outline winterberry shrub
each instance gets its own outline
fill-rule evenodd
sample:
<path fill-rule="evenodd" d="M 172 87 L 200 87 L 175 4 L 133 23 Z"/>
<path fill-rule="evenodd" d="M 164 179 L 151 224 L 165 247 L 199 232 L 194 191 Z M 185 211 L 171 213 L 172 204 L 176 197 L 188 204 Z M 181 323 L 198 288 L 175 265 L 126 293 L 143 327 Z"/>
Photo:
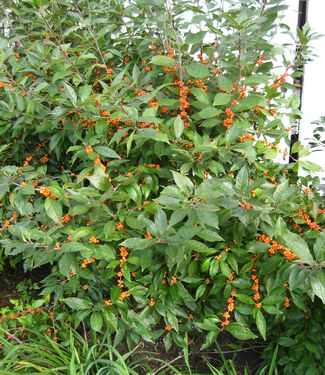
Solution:
<path fill-rule="evenodd" d="M 299 105 L 291 77 L 301 74 L 299 69 L 308 49 L 308 37 L 301 31 L 301 49 L 296 59 L 289 60 L 281 47 L 273 43 L 274 33 L 283 26 L 279 13 L 286 10 L 279 0 L 206 1 L 202 4 L 187 0 L 162 1 L 44 0 L 4 1 L 1 10 L 3 28 L 0 79 L 1 244 L 7 257 L 13 257 L 29 270 L 48 264 L 52 265 L 52 272 L 44 281 L 43 295 L 49 295 L 64 311 L 61 317 L 73 315 L 76 326 L 82 321 L 89 322 L 93 330 L 100 331 L 105 323 L 118 344 L 125 336 L 129 343 L 142 339 L 153 342 L 162 336 L 167 349 L 173 342 L 182 345 L 185 332 L 205 332 L 204 348 L 214 342 L 221 331 L 228 331 L 238 339 L 269 338 L 278 324 L 286 324 L 292 317 L 306 314 L 315 297 L 325 302 L 324 278 L 324 205 L 317 191 L 318 178 L 298 178 L 298 167 L 312 172 L 320 167 L 302 159 L 290 164 L 285 163 L 291 128 L 300 116 Z M 308 151 L 298 143 L 294 146 L 302 158 Z"/>

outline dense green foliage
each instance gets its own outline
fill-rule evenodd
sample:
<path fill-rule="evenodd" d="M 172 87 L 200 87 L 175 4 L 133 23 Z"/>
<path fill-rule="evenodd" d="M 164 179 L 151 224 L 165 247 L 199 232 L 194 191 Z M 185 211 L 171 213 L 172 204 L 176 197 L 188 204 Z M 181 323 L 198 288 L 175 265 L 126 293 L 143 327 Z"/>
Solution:
<path fill-rule="evenodd" d="M 285 327 L 286 338 L 278 345 L 300 343 L 293 327 L 313 318 L 315 299 L 325 303 L 325 260 L 324 205 L 317 191 L 318 178 L 297 178 L 299 166 L 312 173 L 320 167 L 302 159 L 309 152 L 298 143 L 293 148 L 300 153 L 301 159 L 291 164 L 285 163 L 291 125 L 299 118 L 298 99 L 291 91 L 290 75 L 296 75 L 308 45 L 308 37 L 300 32 L 302 48 L 296 62 L 284 58 L 280 69 L 274 62 L 284 51 L 271 41 L 281 21 L 278 13 L 286 9 L 279 0 L 261 1 L 254 0 L 228 1 L 225 9 L 220 1 L 205 1 L 202 9 L 193 1 L 106 1 L 30 0 L 14 2 L 4 0 L 0 14 L 4 21 L 5 35 L 0 41 L 0 181 L 1 251 L 16 264 L 22 262 L 26 271 L 51 264 L 51 273 L 43 282 L 44 302 L 60 306 L 59 320 L 87 324 L 97 333 L 107 327 L 116 345 L 125 339 L 130 346 L 141 338 L 152 343 L 162 337 L 167 350 L 174 343 L 183 346 L 185 332 L 205 332 L 204 348 L 214 344 L 220 331 L 227 331 L 240 340 L 263 338 L 278 341 L 278 326 Z M 324 348 L 320 343 L 324 338 L 311 334 L 309 341 L 311 374 L 320 374 Z M 318 302 L 318 312 L 324 306 Z"/>

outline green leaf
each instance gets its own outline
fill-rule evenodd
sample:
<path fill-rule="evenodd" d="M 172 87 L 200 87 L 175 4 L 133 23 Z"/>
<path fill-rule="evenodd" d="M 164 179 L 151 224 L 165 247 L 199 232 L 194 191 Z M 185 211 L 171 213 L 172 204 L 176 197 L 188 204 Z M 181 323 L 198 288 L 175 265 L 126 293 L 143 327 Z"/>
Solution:
<path fill-rule="evenodd" d="M 296 341 L 292 338 L 284 336 L 282 337 L 280 337 L 277 341 L 277 343 L 281 346 L 290 347 L 296 344 Z"/>
<path fill-rule="evenodd" d="M 270 305 L 263 305 L 263 310 L 267 312 L 269 314 L 277 315 L 278 314 L 283 314 L 283 312 L 274 306 Z"/>
<path fill-rule="evenodd" d="M 89 248 L 87 247 L 83 244 L 79 242 L 71 241 L 73 242 L 67 242 L 63 243 L 61 249 L 56 251 L 60 253 L 69 252 L 74 252 L 89 251 Z"/>
<path fill-rule="evenodd" d="M 257 328 L 264 340 L 266 340 L 266 323 L 265 318 L 262 312 L 258 308 L 256 315 L 256 324 Z"/>
<path fill-rule="evenodd" d="M 0 199 L 2 199 L 6 194 L 7 190 L 9 186 L 9 177 L 3 176 L 0 179 Z"/>
<path fill-rule="evenodd" d="M 75 310 L 85 310 L 90 308 L 94 305 L 93 304 L 91 301 L 79 298 L 71 297 L 70 298 L 66 298 L 62 300 L 71 308 Z"/>
<path fill-rule="evenodd" d="M 279 152 L 275 149 L 266 149 L 264 153 L 266 159 L 271 160 L 272 160 L 277 157 L 278 153 Z"/>
<path fill-rule="evenodd" d="M 122 246 L 125 246 L 132 249 L 138 249 L 145 250 L 145 249 L 154 245 L 155 241 L 154 239 L 150 239 L 134 238 L 128 238 L 121 243 Z"/>
<path fill-rule="evenodd" d="M 84 149 L 84 147 L 80 145 L 76 145 L 74 146 L 70 146 L 67 150 L 66 152 L 79 151 Z"/>
<path fill-rule="evenodd" d="M 233 254 L 228 254 L 227 257 L 227 262 L 235 273 L 238 274 L 238 264 L 236 258 Z"/>
<path fill-rule="evenodd" d="M 235 122 L 231 127 L 231 128 L 227 130 L 226 137 L 226 141 L 230 143 L 233 143 L 237 138 L 239 134 L 239 129 L 238 122 Z"/>
<path fill-rule="evenodd" d="M 158 232 L 162 235 L 166 232 L 168 226 L 167 221 L 167 217 L 165 212 L 159 207 L 155 215 L 155 225 L 156 227 Z"/>
<path fill-rule="evenodd" d="M 325 260 L 325 231 L 321 232 L 320 233 L 314 244 L 314 246 L 313 248 L 316 259 L 319 262 L 321 262 Z"/>
<path fill-rule="evenodd" d="M 119 142 L 122 137 L 131 129 L 129 128 L 124 128 L 119 131 L 115 133 L 114 134 L 112 138 L 110 139 L 109 144 L 109 145 L 115 142 Z"/>
<path fill-rule="evenodd" d="M 242 302 L 246 304 L 253 305 L 254 303 L 254 301 L 251 297 L 246 294 L 241 294 L 237 293 L 236 296 L 237 299 Z"/>
<path fill-rule="evenodd" d="M 210 76 L 210 73 L 208 68 L 206 65 L 198 63 L 199 62 L 193 62 L 185 67 L 188 74 L 193 77 L 195 78 L 202 79 Z"/>
<path fill-rule="evenodd" d="M 186 241 L 189 240 L 195 236 L 197 231 L 197 228 L 194 228 L 190 226 L 184 226 L 180 228 L 174 236 L 169 237 L 170 242 L 174 243 L 183 244 L 185 240 Z"/>
<path fill-rule="evenodd" d="M 92 255 L 97 259 L 103 259 L 110 260 L 115 259 L 115 253 L 114 249 L 110 246 L 104 245 L 89 245 L 92 246 Z"/>
<path fill-rule="evenodd" d="M 221 113 L 221 111 L 213 107 L 209 107 L 205 108 L 198 113 L 198 116 L 203 119 L 206 119 L 214 117 Z"/>
<path fill-rule="evenodd" d="M 240 323 L 236 322 L 232 323 L 229 326 L 225 327 L 225 330 L 229 332 L 236 338 L 242 340 L 248 340 L 253 339 L 257 337 L 249 328 Z"/>
<path fill-rule="evenodd" d="M 177 186 L 183 191 L 191 191 L 194 189 L 194 185 L 190 179 L 186 176 L 181 174 L 181 173 L 175 171 L 171 171 L 173 175 L 174 180 Z"/>
<path fill-rule="evenodd" d="M 174 131 L 176 138 L 179 138 L 182 134 L 184 129 L 184 125 L 183 121 L 180 116 L 179 114 L 175 119 L 174 124 Z"/>
<path fill-rule="evenodd" d="M 285 200 L 288 196 L 289 185 L 289 181 L 287 180 L 278 185 L 274 193 L 273 192 L 273 196 L 276 202 L 279 202 Z"/>
<path fill-rule="evenodd" d="M 230 92 L 232 88 L 232 83 L 227 77 L 223 76 L 219 76 L 218 79 L 218 87 L 227 92 Z"/>
<path fill-rule="evenodd" d="M 198 236 L 206 241 L 211 242 L 220 241 L 224 241 L 224 240 L 217 232 L 210 230 L 206 229 L 202 229 L 198 234 Z"/>
<path fill-rule="evenodd" d="M 199 102 L 206 104 L 209 104 L 209 97 L 207 93 L 201 88 L 192 88 L 191 90 L 191 94 L 193 94 Z"/>
<path fill-rule="evenodd" d="M 142 195 L 141 190 L 138 184 L 134 183 L 133 183 L 129 185 L 125 188 L 130 198 L 138 205 L 140 205 L 142 200 Z"/>
<path fill-rule="evenodd" d="M 100 155 L 105 157 L 112 158 L 120 159 L 120 156 L 112 149 L 106 146 L 97 146 L 93 149 Z"/>
<path fill-rule="evenodd" d="M 198 211 L 197 209 L 197 214 L 200 221 L 205 224 L 213 227 L 218 229 L 220 227 L 218 226 L 219 222 L 218 217 L 216 213 L 214 212 L 208 211 L 203 209 L 199 209 Z"/>
<path fill-rule="evenodd" d="M 307 244 L 298 234 L 288 231 L 283 237 L 286 246 L 304 262 L 309 264 L 313 262 L 313 258 L 311 254 Z"/>
<path fill-rule="evenodd" d="M 58 145 L 61 140 L 62 142 L 63 136 L 63 132 L 61 132 L 54 134 L 51 138 L 50 145 L 50 149 L 51 151 L 55 149 Z"/>
<path fill-rule="evenodd" d="M 206 31 L 197 31 L 199 32 L 191 33 L 187 33 L 185 40 L 186 43 L 189 44 L 195 44 L 200 43 L 202 42 L 205 35 L 206 35 Z"/>
<path fill-rule="evenodd" d="M 66 91 L 65 91 L 67 95 L 71 102 L 72 102 L 73 106 L 76 106 L 77 102 L 77 96 L 74 90 L 71 86 L 66 83 L 64 83 L 64 88 L 65 86 Z"/>
<path fill-rule="evenodd" d="M 244 192 L 247 188 L 248 184 L 248 177 L 249 179 L 247 167 L 245 165 L 238 173 L 236 177 L 236 188 Z"/>
<path fill-rule="evenodd" d="M 0 69 L 1 69 L 3 64 L 5 60 L 5 53 L 2 51 L 0 54 Z"/>
<path fill-rule="evenodd" d="M 213 277 L 218 273 L 219 269 L 219 261 L 215 260 L 212 260 L 210 263 L 210 268 L 209 273 L 210 271 L 210 276 Z"/>
<path fill-rule="evenodd" d="M 266 104 L 264 97 L 256 94 L 250 94 L 250 95 L 240 101 L 236 106 L 236 110 L 241 111 L 251 109 L 258 105 L 262 105 L 262 106 Z"/>
<path fill-rule="evenodd" d="M 229 278 L 232 272 L 230 268 L 225 262 L 221 261 L 220 262 L 220 269 L 222 273 L 222 274 L 228 278 Z"/>
<path fill-rule="evenodd" d="M 36 92 L 37 92 L 41 91 L 45 88 L 49 86 L 50 85 L 46 82 L 43 82 L 39 84 L 34 88 L 35 93 Z"/>
<path fill-rule="evenodd" d="M 132 72 L 132 78 L 134 82 L 138 83 L 140 72 L 140 71 L 139 67 L 135 64 L 134 64 Z"/>
<path fill-rule="evenodd" d="M 170 226 L 174 226 L 176 224 L 180 222 L 188 215 L 189 211 L 189 210 L 185 208 L 181 208 L 173 212 L 170 218 Z"/>
<path fill-rule="evenodd" d="M 81 99 L 82 103 L 83 102 L 91 95 L 92 90 L 92 86 L 90 85 L 85 85 L 81 87 L 80 86 L 79 92 Z"/>
<path fill-rule="evenodd" d="M 231 99 L 231 95 L 229 94 L 223 93 L 219 93 L 215 95 L 213 105 L 216 106 L 221 106 L 225 105 L 229 103 Z"/>
<path fill-rule="evenodd" d="M 313 162 L 309 161 L 302 161 L 300 160 L 298 164 L 306 170 L 312 172 L 322 172 L 323 170 L 323 168 L 317 164 Z"/>
<path fill-rule="evenodd" d="M 322 300 L 323 304 L 325 304 L 325 271 L 323 270 L 317 270 L 316 273 L 316 277 L 312 275 L 310 276 L 310 280 L 313 292 L 317 296 Z"/>
<path fill-rule="evenodd" d="M 60 80 L 68 76 L 70 76 L 71 72 L 65 69 L 64 70 L 60 70 L 55 73 L 53 77 L 53 83 L 54 83 L 58 80 Z"/>
<path fill-rule="evenodd" d="M 78 58 L 81 60 L 84 60 L 89 59 L 96 60 L 97 58 L 97 56 L 92 53 L 87 53 L 85 54 L 80 54 L 82 55 Z M 67 30 L 65 34 L 68 35 L 70 34 L 66 34 L 68 30 Z M 77 27 L 80 28 L 80 26 Z"/>
<path fill-rule="evenodd" d="M 127 149 L 127 156 L 129 156 L 129 155 L 131 148 L 133 140 L 135 136 L 135 129 L 130 135 L 128 138 L 126 147 Z"/>
<path fill-rule="evenodd" d="M 101 331 L 103 325 L 103 321 L 102 314 L 99 312 L 93 312 L 90 318 L 90 324 L 92 329 L 97 332 L 101 332 Z"/>
<path fill-rule="evenodd" d="M 58 199 L 64 203 L 64 204 L 69 205 L 68 202 L 67 197 L 66 197 L 64 189 L 59 186 L 55 185 L 49 185 L 48 188 Z"/>
<path fill-rule="evenodd" d="M 277 304 L 282 303 L 284 302 L 285 296 L 276 294 L 272 295 L 270 295 L 266 297 L 262 300 L 262 304 L 265 305 L 273 305 Z"/>
<path fill-rule="evenodd" d="M 171 67 L 175 65 L 175 60 L 166 56 L 160 55 L 155 55 L 157 56 L 153 56 L 151 60 L 151 63 L 155 65 Z"/>
<path fill-rule="evenodd" d="M 140 129 L 137 134 L 138 139 L 139 138 L 148 139 L 153 139 L 153 140 L 162 142 L 169 143 L 169 140 L 167 134 L 164 133 L 159 131 L 159 132 L 154 129 L 146 128 L 148 129 Z M 130 139 L 131 135 L 129 138 Z"/>
<path fill-rule="evenodd" d="M 56 223 L 60 222 L 62 215 L 62 207 L 61 203 L 57 200 L 47 197 L 45 201 L 45 211 L 48 216 L 49 217 Z"/>
<path fill-rule="evenodd" d="M 303 147 L 302 146 L 300 141 L 298 141 L 294 143 L 291 150 L 292 153 L 296 153 L 300 151 L 299 150 Z"/>
<path fill-rule="evenodd" d="M 282 218 L 283 217 L 279 217 L 276 222 L 274 229 L 274 234 L 278 236 L 284 236 L 287 231 L 287 226 L 285 222 Z"/>
<path fill-rule="evenodd" d="M 60 258 L 59 263 L 59 270 L 63 275 L 67 277 L 69 275 L 71 264 L 71 259 L 72 261 L 71 255 L 70 253 L 66 253 Z"/>
<path fill-rule="evenodd" d="M 104 175 L 93 175 L 95 176 L 91 176 L 87 177 L 87 178 L 94 187 L 100 190 L 106 190 L 110 188 L 111 186 L 111 184 L 108 178 Z"/>
<path fill-rule="evenodd" d="M 73 234 L 73 239 L 76 241 L 80 240 L 79 239 L 89 235 L 92 233 L 92 229 L 88 227 L 80 227 L 76 229 Z"/>
<path fill-rule="evenodd" d="M 204 350 L 208 348 L 213 344 L 214 344 L 218 335 L 219 331 L 219 330 L 216 326 L 217 332 L 211 331 L 206 335 L 205 340 L 200 349 L 200 350 Z"/>
<path fill-rule="evenodd" d="M 186 243 L 189 249 L 190 249 L 195 252 L 209 253 L 212 251 L 204 243 L 194 240 L 188 240 Z M 212 249 L 213 252 L 216 252 L 214 251 L 216 250 Z"/>
<path fill-rule="evenodd" d="M 195 300 L 197 300 L 201 297 L 202 297 L 206 289 L 206 284 L 201 284 L 197 289 L 196 291 Z"/>
<path fill-rule="evenodd" d="M 178 330 L 178 325 L 179 327 L 177 316 L 173 313 L 171 311 L 167 311 L 166 317 L 169 324 L 171 324 L 176 331 Z"/>
<path fill-rule="evenodd" d="M 105 310 L 103 311 L 102 312 L 103 316 L 107 325 L 113 328 L 114 331 L 117 331 L 119 322 L 116 316 L 110 311 Z"/>

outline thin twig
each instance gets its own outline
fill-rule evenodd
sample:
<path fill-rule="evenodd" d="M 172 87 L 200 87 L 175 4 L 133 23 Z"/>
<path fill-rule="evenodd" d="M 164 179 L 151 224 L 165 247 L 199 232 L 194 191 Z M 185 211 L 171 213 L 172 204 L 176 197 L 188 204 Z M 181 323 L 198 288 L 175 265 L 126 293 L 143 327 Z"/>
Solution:
<path fill-rule="evenodd" d="M 254 349 L 264 348 L 266 346 L 264 345 L 259 345 L 261 346 L 256 346 L 247 348 L 243 348 L 235 350 L 231 350 L 225 351 L 222 350 L 222 354 L 230 354 L 240 352 L 246 351 Z M 218 351 L 205 351 L 202 353 L 198 353 L 200 352 L 196 353 L 202 355 L 207 354 L 218 354 Z"/>
<path fill-rule="evenodd" d="M 261 9 L 260 15 L 261 17 L 263 13 L 267 4 L 267 0 L 263 0 L 262 6 Z"/>
<path fill-rule="evenodd" d="M 62 49 L 61 43 L 57 36 L 55 34 L 53 30 L 47 20 L 46 20 L 41 12 L 39 12 L 40 17 L 43 21 L 51 34 L 56 41 L 58 45 L 59 50 L 62 52 L 65 58 L 74 68 L 78 74 L 79 74 L 83 81 L 85 81 L 84 75 L 81 73 L 77 67 L 70 58 L 68 54 L 63 48 Z"/>
<path fill-rule="evenodd" d="M 4 333 L 9 337 L 11 338 L 20 344 L 24 344 L 24 342 L 18 339 L 18 338 L 7 331 L 0 326 L 0 330 Z"/>
<path fill-rule="evenodd" d="M 179 355 L 179 356 L 165 364 L 153 372 L 151 375 L 155 375 L 159 373 L 159 372 L 168 367 L 172 364 L 183 358 L 183 355 Z"/>
<path fill-rule="evenodd" d="M 96 46 L 96 48 L 101 58 L 104 65 L 106 66 L 106 63 L 104 57 L 100 48 L 97 40 L 89 25 L 86 25 L 87 29 L 91 36 Z M 85 20 L 84 19 L 83 15 L 80 9 L 75 1 L 74 0 L 74 4 L 81 18 L 81 21 Z M 89 17 L 91 20 L 90 14 Z"/>
<path fill-rule="evenodd" d="M 174 32 L 176 44 L 177 44 L 178 56 L 179 74 L 181 82 L 183 80 L 182 61 L 181 41 L 179 37 L 178 33 L 174 25 L 174 22 L 172 14 L 168 2 L 166 2 L 165 7 L 169 17 L 170 26 Z"/>

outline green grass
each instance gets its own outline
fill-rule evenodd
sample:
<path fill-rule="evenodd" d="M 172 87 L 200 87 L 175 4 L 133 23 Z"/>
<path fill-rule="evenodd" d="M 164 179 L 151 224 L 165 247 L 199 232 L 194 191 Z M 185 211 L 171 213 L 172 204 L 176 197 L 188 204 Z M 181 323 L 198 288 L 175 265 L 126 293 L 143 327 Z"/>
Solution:
<path fill-rule="evenodd" d="M 191 365 L 191 355 L 188 350 L 187 339 L 183 351 L 177 357 L 168 361 L 157 358 L 157 353 L 140 350 L 138 346 L 132 350 L 122 354 L 110 344 L 110 337 L 108 333 L 104 335 L 100 343 L 92 344 L 90 339 L 84 337 L 74 330 L 70 328 L 65 329 L 66 335 L 65 340 L 57 343 L 45 335 L 34 331 L 30 331 L 30 338 L 26 343 L 11 342 L 1 339 L 2 348 L 2 357 L 0 351 L 0 375 L 32 375 L 36 374 L 57 375 L 173 375 L 235 375 L 239 374 L 252 375 L 247 368 L 240 372 L 236 368 L 235 359 L 226 359 L 219 347 L 219 353 L 215 353 L 221 358 L 221 365 L 217 368 L 206 360 L 207 371 L 201 372 L 193 369 Z M 276 367 L 277 353 L 276 349 L 269 368 L 264 367 L 253 375 L 278 375 Z"/>

